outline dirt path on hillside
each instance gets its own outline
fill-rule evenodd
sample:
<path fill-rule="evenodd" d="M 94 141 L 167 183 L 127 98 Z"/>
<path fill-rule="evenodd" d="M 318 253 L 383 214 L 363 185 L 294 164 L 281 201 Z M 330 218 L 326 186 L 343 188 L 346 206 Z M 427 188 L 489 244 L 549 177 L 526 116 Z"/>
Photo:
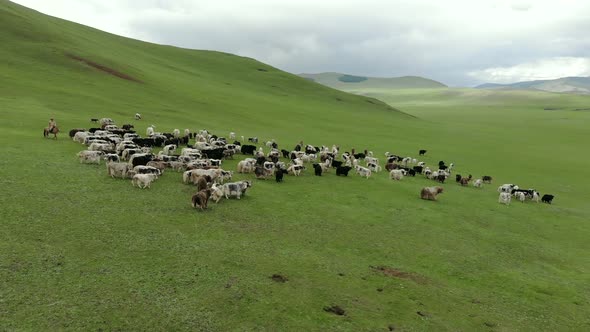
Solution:
<path fill-rule="evenodd" d="M 142 81 L 135 78 L 131 76 L 121 72 L 114 69 L 100 64 L 84 58 L 75 55 L 70 53 L 66 53 L 66 56 L 72 59 L 83 63 L 98 70 L 125 80 L 132 81 L 138 83 L 143 83 Z"/>

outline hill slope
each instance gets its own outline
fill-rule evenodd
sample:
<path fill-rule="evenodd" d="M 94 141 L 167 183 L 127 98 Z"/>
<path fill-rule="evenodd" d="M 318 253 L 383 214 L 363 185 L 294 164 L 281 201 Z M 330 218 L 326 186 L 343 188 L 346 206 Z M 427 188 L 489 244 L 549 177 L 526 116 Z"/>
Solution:
<path fill-rule="evenodd" d="M 345 91 L 364 88 L 402 89 L 415 88 L 444 88 L 446 85 L 430 79 L 414 76 L 409 76 L 389 78 L 384 78 L 357 76 L 331 72 L 327 73 L 311 74 L 300 74 L 300 76 L 327 86 Z"/>
<path fill-rule="evenodd" d="M 326 115 L 357 110 L 361 112 L 387 112 L 396 113 L 394 109 L 376 100 L 350 95 L 324 87 L 254 60 L 220 52 L 191 50 L 152 44 L 108 34 L 91 28 L 46 16 L 7 1 L 2 0 L 0 8 L 0 38 L 4 44 L 0 51 L 2 79 L 7 83 L 5 93 L 9 95 L 31 97 L 48 92 L 43 98 L 43 103 L 56 108 L 64 114 L 80 100 L 94 100 L 90 107 L 84 110 L 76 109 L 74 115 L 120 114 L 123 104 L 127 109 L 126 114 L 137 111 L 148 115 L 161 116 L 169 112 L 172 117 L 180 109 L 186 109 L 188 103 L 207 124 L 212 124 L 206 118 L 214 115 L 233 115 L 238 120 L 245 120 L 245 116 L 252 112 L 261 113 L 270 116 L 280 113 L 292 121 L 320 107 Z M 134 98 L 139 93 L 143 98 Z"/>
<path fill-rule="evenodd" d="M 585 94 L 590 94 L 590 77 L 566 77 L 552 80 L 543 80 L 527 81 L 508 84 L 503 84 L 487 83 L 476 86 L 477 89 L 502 89 L 506 90 L 513 89 L 531 89 L 551 92 Z"/>
<path fill-rule="evenodd" d="M 533 92 L 437 89 L 397 89 L 380 96 L 426 120 L 412 119 L 367 96 L 351 96 L 247 59 L 222 53 L 193 51 L 135 41 L 42 15 L 22 7 L 0 0 L 0 127 L 3 157 L 0 161 L 0 320 L 1 330 L 50 331 L 70 330 L 311 331 L 452 331 L 587 330 L 590 287 L 588 187 L 586 145 L 590 113 L 585 110 L 589 97 Z M 242 135 L 276 139 L 280 148 L 291 150 L 300 139 L 315 146 L 339 144 L 342 151 L 371 149 L 382 162 L 385 151 L 418 158 L 434 169 L 439 160 L 456 163 L 453 173 L 494 176 L 494 184 L 479 188 L 458 186 L 451 177 L 442 185 L 419 174 L 393 182 L 386 172 L 375 172 L 368 180 L 353 173 L 338 177 L 332 169 L 316 177 L 310 163 L 300 176 L 286 175 L 283 182 L 255 179 L 254 175 L 233 173 L 233 180 L 251 180 L 253 185 L 241 199 L 223 200 L 202 212 L 189 206 L 196 187 L 182 183 L 182 173 L 168 169 L 148 190 L 131 186 L 130 180 L 111 179 L 102 165 L 79 164 L 76 153 L 87 147 L 62 136 L 57 140 L 41 138 L 41 129 L 53 114 L 63 130 L 96 126 L 88 118 L 110 116 L 120 124 L 131 122 L 142 135 L 150 122 L 166 133 L 174 128 L 207 129 L 224 137 L 230 130 Z M 515 202 L 509 206 L 497 204 L 497 184 L 514 183 L 557 195 L 553 205 Z M 436 202 L 419 199 L 421 187 L 443 185 L 444 191 Z M 250 156 L 239 155 L 223 161 L 222 169 L 235 170 L 239 160 Z M 142 121 L 132 119 L 135 111 L 145 115 Z M 428 149 L 426 156 L 418 156 L 418 149 Z"/>

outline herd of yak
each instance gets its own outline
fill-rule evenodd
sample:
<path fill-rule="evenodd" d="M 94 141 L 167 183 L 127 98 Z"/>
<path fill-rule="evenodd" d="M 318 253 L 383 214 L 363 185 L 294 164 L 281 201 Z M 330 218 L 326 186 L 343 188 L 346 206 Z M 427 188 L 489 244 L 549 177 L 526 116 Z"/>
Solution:
<path fill-rule="evenodd" d="M 123 125 L 120 129 L 111 118 L 91 119 L 101 126 L 87 129 L 79 128 L 70 130 L 69 134 L 72 139 L 89 147 L 77 154 L 81 162 L 100 164 L 101 160 L 106 160 L 108 174 L 113 177 L 130 178 L 134 186 L 149 188 L 152 182 L 158 178 L 166 168 L 184 172 L 183 181 L 197 185 L 197 191 L 191 198 L 191 205 L 204 211 L 210 198 L 216 202 L 223 198 L 240 198 L 252 185 L 252 181 L 226 182 L 232 179 L 233 171 L 221 170 L 222 159 L 233 159 L 236 153 L 253 156 L 240 161 L 237 166 L 237 173 L 253 173 L 258 180 L 273 177 L 278 182 L 282 182 L 284 174 L 300 175 L 306 168 L 305 164 L 311 164 L 317 177 L 334 168 L 337 176 L 347 176 L 351 170 L 363 177 L 370 178 L 373 173 L 380 172 L 384 167 L 392 180 L 400 180 L 407 176 L 421 175 L 443 184 L 451 175 L 453 164 L 446 165 L 444 161 L 440 161 L 434 170 L 413 158 L 386 153 L 386 164 L 381 168 L 378 158 L 374 157 L 372 152 L 366 150 L 358 153 L 353 150 L 340 154 L 339 147 L 335 145 L 331 147 L 306 145 L 301 142 L 291 151 L 279 148 L 274 139 L 257 148 L 258 138 L 254 137 L 236 139 L 235 133 L 231 132 L 228 137 L 232 142 L 203 130 L 193 133 L 186 129 L 182 134 L 177 128 L 171 133 L 157 133 L 153 125 L 147 128 L 146 137 L 140 137 L 134 130 L 134 126 L 130 124 Z M 541 195 L 534 189 L 521 189 L 515 184 L 504 184 L 498 188 L 499 195 L 498 202 L 509 205 L 513 197 L 522 202 L 528 199 L 551 204 L 554 196 L 549 194 Z M 463 186 L 473 185 L 480 188 L 484 184 L 493 182 L 490 175 L 474 180 L 471 175 L 466 177 L 456 174 L 455 181 Z M 445 190 L 440 186 L 423 187 L 420 192 L 420 198 L 427 200 L 436 200 L 438 195 Z M 152 149 L 161 147 L 163 149 L 154 155 Z M 419 150 L 419 156 L 425 155 L 427 150 Z M 281 156 L 290 161 L 286 163 L 280 160 Z M 180 146 L 184 146 L 180 153 L 176 153 Z M 265 154 L 263 146 L 267 147 L 269 151 Z M 135 120 L 142 118 L 136 114 Z M 195 143 L 190 145 L 192 139 Z"/>

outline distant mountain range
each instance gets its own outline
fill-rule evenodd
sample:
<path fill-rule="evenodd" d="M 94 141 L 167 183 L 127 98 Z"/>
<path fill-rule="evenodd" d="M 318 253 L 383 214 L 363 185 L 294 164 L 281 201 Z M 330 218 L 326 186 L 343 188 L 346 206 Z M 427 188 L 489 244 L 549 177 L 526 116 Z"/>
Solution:
<path fill-rule="evenodd" d="M 496 89 L 513 90 L 518 89 L 539 90 L 551 92 L 566 93 L 590 94 L 590 77 L 566 77 L 552 80 L 540 80 L 519 82 L 510 84 L 501 84 L 487 83 L 474 87 L 478 89 Z"/>
<path fill-rule="evenodd" d="M 333 72 L 325 72 L 327 73 L 309 74 L 298 74 L 300 76 L 324 85 L 341 90 L 346 90 L 358 88 L 372 88 L 395 89 L 426 88 L 446 88 L 446 85 L 430 79 L 414 76 L 408 76 L 388 78 L 368 77 L 351 75 Z"/>

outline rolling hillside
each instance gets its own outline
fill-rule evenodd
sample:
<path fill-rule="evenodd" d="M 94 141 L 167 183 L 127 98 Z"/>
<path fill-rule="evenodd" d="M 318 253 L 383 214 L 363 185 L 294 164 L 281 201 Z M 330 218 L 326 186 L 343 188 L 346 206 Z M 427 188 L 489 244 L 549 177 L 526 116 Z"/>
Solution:
<path fill-rule="evenodd" d="M 502 84 L 488 83 L 480 85 L 474 88 L 481 89 L 491 89 L 514 90 L 537 90 L 550 92 L 582 94 L 590 94 L 590 77 L 566 77 L 552 80 L 543 80 L 527 81 L 508 84 Z"/>
<path fill-rule="evenodd" d="M 244 122 L 246 114 L 255 112 L 272 116 L 278 113 L 292 121 L 318 108 L 325 109 L 325 114 L 356 111 L 396 113 L 394 109 L 378 101 L 351 95 L 317 85 L 297 76 L 279 70 L 254 60 L 220 52 L 191 50 L 152 44 L 112 35 L 90 28 L 43 15 L 7 1 L 2 0 L 0 8 L 0 38 L 4 44 L 0 51 L 2 79 L 5 83 L 3 94 L 33 99 L 49 108 L 46 113 L 53 113 L 63 120 L 65 115 L 83 118 L 104 114 L 122 115 L 138 111 L 149 116 L 173 116 L 188 108 L 198 113 L 201 124 L 211 126 L 211 116 L 222 114 L 235 116 L 236 120 Z M 92 101 L 83 111 L 76 106 L 81 101 Z M 268 117 L 266 125 L 273 122 Z M 43 95 L 42 101 L 35 96 Z M 138 93 L 143 98 L 135 98 Z"/>
<path fill-rule="evenodd" d="M 332 73 L 306 74 L 300 74 L 300 76 L 327 86 L 337 89 L 346 91 L 358 89 L 369 88 L 398 89 L 425 88 L 445 88 L 446 85 L 430 79 L 414 76 L 409 76 L 389 78 L 384 78 L 357 76 L 330 72 Z"/>
<path fill-rule="evenodd" d="M 588 178 L 585 172 L 590 159 L 585 153 L 590 116 L 588 96 L 538 92 L 443 89 L 364 89 L 354 96 L 276 69 L 255 60 L 219 52 L 189 50 L 131 40 L 58 19 L 0 0 L 0 127 L 3 156 L 0 167 L 0 330 L 17 331 L 392 331 L 586 331 L 589 325 L 590 289 Z M 64 135 L 71 128 L 97 126 L 89 119 L 109 116 L 119 124 L 130 123 L 143 135 L 147 126 L 154 123 L 159 131 L 207 129 L 216 134 L 276 139 L 280 149 L 291 150 L 300 140 L 316 146 L 338 144 L 342 151 L 371 149 L 384 166 L 384 152 L 418 158 L 434 169 L 440 160 L 455 163 L 454 174 L 493 175 L 493 184 L 479 188 L 458 185 L 451 176 L 443 185 L 420 174 L 393 182 L 387 172 L 375 172 L 368 180 L 355 174 L 336 176 L 333 168 L 316 177 L 310 163 L 300 176 L 286 175 L 282 183 L 254 178 L 254 174 L 233 174 L 233 180 L 251 180 L 253 185 L 242 199 L 224 199 L 201 213 L 189 205 L 196 187 L 182 183 L 182 173 L 169 169 L 147 189 L 134 188 L 128 180 L 110 178 L 102 165 L 81 164 L 75 154 L 87 148 Z M 498 204 L 497 185 L 510 182 L 557 196 L 553 204 L 514 201 L 508 206 Z M 53 115 L 63 131 L 57 140 L 41 138 L 42 129 Z M 421 200 L 418 194 L 423 186 L 445 187 L 437 202 Z M 224 170 L 236 170 L 237 162 L 251 155 L 238 155 L 221 163 Z M 139 122 L 132 118 L 137 111 L 144 116 Z M 418 156 L 418 149 L 428 149 L 425 156 Z M 372 97 L 399 107 L 400 111 Z"/>

